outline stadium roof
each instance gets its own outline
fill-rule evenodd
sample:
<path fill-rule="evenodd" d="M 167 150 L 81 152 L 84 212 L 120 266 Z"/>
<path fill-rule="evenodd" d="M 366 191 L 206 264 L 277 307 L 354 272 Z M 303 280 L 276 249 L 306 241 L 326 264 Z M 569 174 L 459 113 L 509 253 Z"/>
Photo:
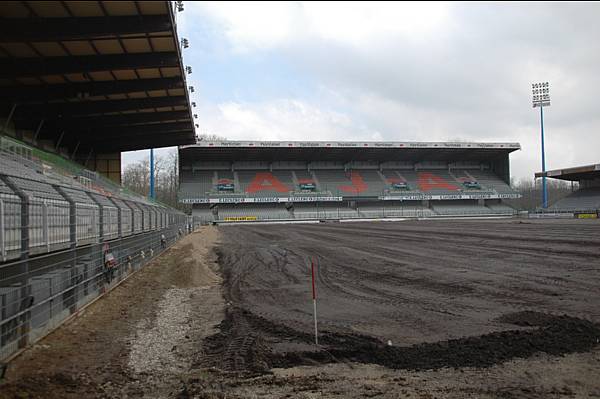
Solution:
<path fill-rule="evenodd" d="M 353 161 L 430 160 L 459 161 L 484 161 L 504 156 L 513 151 L 520 149 L 520 144 L 516 143 L 435 142 L 347 142 L 333 141 L 329 142 L 273 141 L 202 141 L 196 144 L 181 146 L 179 151 L 181 160 L 224 161 L 273 161 L 278 160 L 301 161 L 322 160 Z"/>
<path fill-rule="evenodd" d="M 545 173 L 546 177 L 554 178 L 563 180 L 572 181 L 588 180 L 600 178 L 600 164 L 593 164 L 595 165 L 590 165 L 547 171 Z M 538 172 L 534 174 L 537 179 L 544 176 L 544 172 Z"/>
<path fill-rule="evenodd" d="M 93 149 L 97 152 L 109 152 L 194 143 L 195 139 L 194 126 L 186 85 L 172 1 L 2 1 L 0 5 L 0 117 L 11 116 L 17 129 L 38 131 L 38 139 L 62 137 L 62 144 L 72 148 Z"/>

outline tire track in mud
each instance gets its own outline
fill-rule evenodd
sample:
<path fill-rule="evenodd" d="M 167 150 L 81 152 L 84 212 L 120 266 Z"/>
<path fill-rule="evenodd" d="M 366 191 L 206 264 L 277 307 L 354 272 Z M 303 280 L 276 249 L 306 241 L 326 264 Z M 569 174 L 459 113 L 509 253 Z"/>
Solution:
<path fill-rule="evenodd" d="M 509 256 L 515 253 L 519 248 L 502 249 L 492 246 L 487 247 L 477 246 L 477 252 L 473 247 L 464 244 L 458 245 L 452 240 L 443 240 L 444 243 L 451 242 L 457 252 L 462 252 L 462 256 L 455 257 L 447 252 L 441 251 L 439 255 L 423 254 L 421 250 L 411 249 L 400 251 L 380 246 L 373 247 L 363 250 L 353 248 L 352 250 L 380 259 L 393 258 L 399 254 L 412 256 L 422 261 L 436 262 L 443 259 L 446 264 L 451 261 L 459 265 L 470 252 L 472 256 L 485 257 L 494 252 L 504 256 Z M 507 294 L 507 289 L 497 292 L 493 289 L 486 289 L 477 294 L 485 294 L 498 299 L 513 299 L 512 305 L 521 307 L 528 303 L 533 306 L 534 302 L 529 294 L 536 293 L 545 296 L 552 296 L 563 295 L 556 292 L 557 280 L 551 276 L 540 276 L 533 273 L 525 273 L 528 281 L 535 280 L 534 284 L 548 285 L 550 289 L 536 289 L 528 288 L 527 292 L 516 292 L 512 294 Z M 542 254 L 538 251 L 530 256 L 526 262 L 539 265 L 539 258 Z M 467 286 L 453 286 L 448 283 L 449 292 L 455 293 L 462 288 L 472 290 Z M 588 283 L 584 280 L 580 280 L 578 284 L 589 289 L 594 289 L 596 285 Z M 435 290 L 436 283 L 431 281 L 422 288 Z M 489 275 L 506 276 L 503 272 L 495 273 L 489 269 L 484 272 Z M 308 236 L 316 240 L 322 239 L 318 233 L 308 233 Z M 423 243 L 440 242 L 437 236 L 429 240 L 423 240 Z M 545 254 L 546 259 L 559 259 L 559 256 Z M 537 304 L 544 304 L 545 298 L 537 299 Z M 405 237 L 402 235 L 386 235 L 388 237 Z M 444 284 L 440 284 L 442 293 L 444 293 Z M 563 292 L 566 288 L 565 284 L 561 284 Z M 376 249 L 378 254 L 371 253 Z M 563 255 L 559 260 L 565 260 Z M 519 279 L 525 277 L 520 274 Z M 509 288 L 510 284 L 505 286 Z"/>

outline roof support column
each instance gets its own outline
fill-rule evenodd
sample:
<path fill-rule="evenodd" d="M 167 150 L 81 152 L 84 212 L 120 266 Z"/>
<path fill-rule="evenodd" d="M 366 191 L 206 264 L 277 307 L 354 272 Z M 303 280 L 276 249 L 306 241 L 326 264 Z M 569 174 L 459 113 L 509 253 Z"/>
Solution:
<path fill-rule="evenodd" d="M 55 146 L 55 151 L 58 152 L 59 148 L 64 136 L 65 132 L 64 130 L 63 130 Z"/>
<path fill-rule="evenodd" d="M 36 130 L 36 131 L 34 135 L 33 141 L 37 146 L 37 141 L 40 131 L 44 124 L 45 120 L 46 119 L 41 119 Z"/>
<path fill-rule="evenodd" d="M 5 133 L 12 118 L 17 105 L 16 103 L 13 103 L 9 114 L 7 120 L 6 120 L 2 130 L 2 133 Z"/>
<path fill-rule="evenodd" d="M 78 140 L 76 145 L 70 158 L 73 160 L 75 159 L 75 154 L 76 156 L 77 151 L 79 148 L 81 142 L 82 141 Z"/>

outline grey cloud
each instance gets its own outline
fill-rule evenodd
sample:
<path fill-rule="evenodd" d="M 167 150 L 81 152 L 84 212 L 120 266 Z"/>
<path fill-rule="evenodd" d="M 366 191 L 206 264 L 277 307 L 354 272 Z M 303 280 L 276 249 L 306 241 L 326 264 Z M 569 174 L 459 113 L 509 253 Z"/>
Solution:
<path fill-rule="evenodd" d="M 311 34 L 306 28 L 301 6 L 295 7 L 295 29 L 301 32 L 271 51 L 284 58 L 301 74 L 310 76 L 322 90 L 315 90 L 314 105 L 338 110 L 350 116 L 366 135 L 378 132 L 383 139 L 432 140 L 455 139 L 521 141 L 524 150 L 513 155 L 513 173 L 520 177 L 531 176 L 539 167 L 539 112 L 531 108 L 530 82 L 545 80 L 551 81 L 552 105 L 546 112 L 548 168 L 598 161 L 597 149 L 600 144 L 600 118 L 597 114 L 596 98 L 600 89 L 600 3 L 458 3 L 450 6 L 448 23 L 439 31 L 410 38 L 402 35 L 379 37 L 367 46 L 355 46 L 327 40 Z"/>
<path fill-rule="evenodd" d="M 457 138 L 477 140 L 501 139 L 523 141 L 525 154 L 514 157 L 528 159 L 538 157 L 529 135 L 537 137 L 539 118 L 537 112 L 531 109 L 529 84 L 533 81 L 551 80 L 553 105 L 546 113 L 550 142 L 548 148 L 550 165 L 565 166 L 565 160 L 591 161 L 594 155 L 586 148 L 576 147 L 581 156 L 563 153 L 567 147 L 561 143 L 580 140 L 597 148 L 600 143 L 600 121 L 596 115 L 596 99 L 600 86 L 597 70 L 600 65 L 600 4 L 549 4 L 529 3 L 499 4 L 462 4 L 451 7 L 452 26 L 431 39 L 415 40 L 399 36 L 373 43 L 365 50 L 330 42 L 299 41 L 285 49 L 287 56 L 310 73 L 323 84 L 340 93 L 356 118 L 381 133 L 384 138 L 397 138 L 399 134 L 409 138 L 427 139 L 432 137 L 443 139 Z M 398 105 L 398 109 L 378 112 L 361 108 L 359 98 L 369 96 Z M 516 174 L 529 176 L 540 167 L 531 161 L 520 163 Z"/>

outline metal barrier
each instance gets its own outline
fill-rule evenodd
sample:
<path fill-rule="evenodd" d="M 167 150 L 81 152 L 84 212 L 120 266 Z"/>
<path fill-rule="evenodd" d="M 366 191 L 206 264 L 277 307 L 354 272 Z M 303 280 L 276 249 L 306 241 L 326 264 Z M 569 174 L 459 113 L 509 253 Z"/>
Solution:
<path fill-rule="evenodd" d="M 454 209 L 442 212 L 426 207 L 387 207 L 383 206 L 379 208 L 370 207 L 366 209 L 360 207 L 354 208 L 344 206 L 332 207 L 334 206 L 320 207 L 315 206 L 309 210 L 305 208 L 300 211 L 290 212 L 289 217 L 282 217 L 277 214 L 272 215 L 267 212 L 256 213 L 250 210 L 245 213 L 241 211 L 231 213 L 226 210 L 216 215 L 203 212 L 195 216 L 202 224 L 235 222 L 244 221 L 265 221 L 288 220 L 313 220 L 364 219 L 405 218 L 432 218 L 455 217 L 486 216 L 516 216 L 518 212 L 513 209 L 500 210 L 482 207 L 473 207 L 473 209 Z"/>
<path fill-rule="evenodd" d="M 160 254 L 185 234 L 187 221 L 167 228 L 141 234 L 83 246 L 7 263 L 0 265 L 0 360 L 6 360 L 22 349 L 42 338 L 88 304 L 113 288 L 121 281 Z M 114 266 L 107 266 L 108 253 L 115 258 Z"/>
<path fill-rule="evenodd" d="M 79 176 L 58 175 L 51 165 L 41 164 L 39 160 L 23 158 L 0 141 L 0 360 L 4 360 L 51 331 L 90 302 L 112 288 L 125 277 L 145 264 L 184 234 L 192 226 L 196 225 L 195 220 L 176 210 L 116 188 L 105 186 L 100 178 L 88 186 L 79 183 Z M 86 171 L 77 169 L 80 174 Z"/>

